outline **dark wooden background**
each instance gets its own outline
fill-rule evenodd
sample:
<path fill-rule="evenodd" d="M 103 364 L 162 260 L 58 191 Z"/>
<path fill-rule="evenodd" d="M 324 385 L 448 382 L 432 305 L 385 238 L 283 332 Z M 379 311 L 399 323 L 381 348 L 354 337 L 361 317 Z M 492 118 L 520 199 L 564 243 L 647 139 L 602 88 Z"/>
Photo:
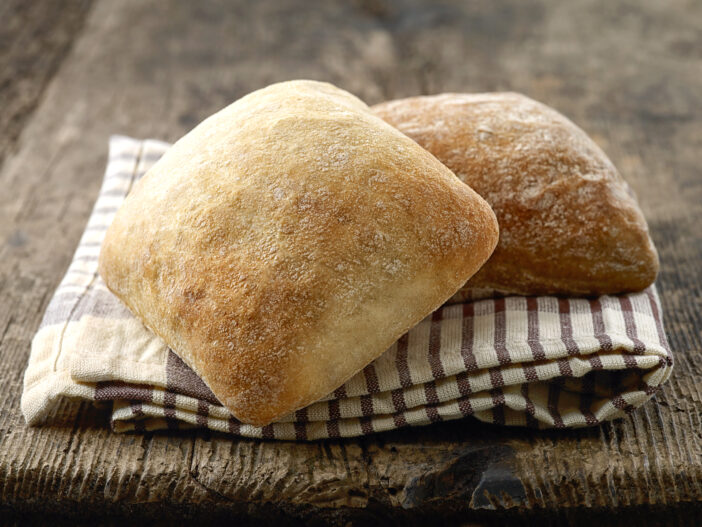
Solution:
<path fill-rule="evenodd" d="M 487 524 L 528 517 L 546 524 L 614 523 L 695 525 L 702 497 L 702 3 L 696 0 L 429 2 L 410 0 L 198 2 L 167 0 L 31 2 L 0 1 L 0 501 L 0 524 L 25 517 L 57 523 L 119 516 L 176 522 L 184 517 L 321 524 Z M 448 91 L 517 90 L 555 107 L 584 128 L 602 146 L 637 191 L 663 262 L 659 281 L 668 334 L 677 362 L 673 377 L 655 401 L 623 420 L 582 431 L 538 432 L 493 427 L 470 420 L 352 440 L 297 444 L 243 440 L 207 433 L 117 435 L 109 432 L 106 412 L 86 404 L 63 404 L 50 427 L 27 429 L 19 411 L 23 372 L 32 338 L 48 300 L 67 267 L 96 196 L 104 167 L 109 133 L 174 140 L 206 116 L 250 91 L 278 80 L 310 78 L 333 82 L 372 103 L 391 98 Z"/>

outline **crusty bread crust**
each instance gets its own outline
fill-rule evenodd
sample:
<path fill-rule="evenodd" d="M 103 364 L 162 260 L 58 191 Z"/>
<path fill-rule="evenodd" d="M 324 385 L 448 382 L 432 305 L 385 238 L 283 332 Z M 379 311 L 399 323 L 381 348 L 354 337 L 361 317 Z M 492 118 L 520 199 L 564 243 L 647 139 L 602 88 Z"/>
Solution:
<path fill-rule="evenodd" d="M 371 108 L 375 113 L 426 148 L 488 202 L 496 213 L 500 227 L 500 242 L 491 258 L 453 300 L 457 302 L 470 295 L 468 289 L 483 288 L 525 295 L 553 294 L 576 295 L 598 295 L 642 290 L 655 280 L 659 266 L 657 253 L 648 233 L 647 225 L 632 192 L 605 154 L 581 129 L 555 110 L 517 93 L 450 94 L 416 97 L 379 104 Z"/>
<path fill-rule="evenodd" d="M 487 260 L 497 242 L 499 228 L 488 204 L 420 146 L 372 114 L 364 103 L 332 85 L 304 80 L 275 84 L 248 95 L 204 121 L 175 144 L 134 187 L 109 228 L 100 255 L 99 270 L 109 288 L 196 372 L 234 416 L 246 423 L 263 426 L 326 395 L 381 354 L 396 339 L 450 297 Z"/>

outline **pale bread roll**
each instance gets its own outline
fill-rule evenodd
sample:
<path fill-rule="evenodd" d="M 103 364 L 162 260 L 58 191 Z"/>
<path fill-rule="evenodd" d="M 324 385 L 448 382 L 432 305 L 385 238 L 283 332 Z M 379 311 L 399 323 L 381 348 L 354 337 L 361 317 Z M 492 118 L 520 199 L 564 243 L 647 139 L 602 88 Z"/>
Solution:
<path fill-rule="evenodd" d="M 527 295 L 552 294 L 575 295 L 595 295 L 637 291 L 645 288 L 655 280 L 659 267 L 657 252 L 649 236 L 646 222 L 630 189 L 605 154 L 581 129 L 555 110 L 517 93 L 449 94 L 391 101 L 374 106 L 373 111 L 428 150 L 491 204 L 500 225 L 500 240 L 494 254 L 452 301 L 460 301 L 483 289 Z"/>
<path fill-rule="evenodd" d="M 425 150 L 374 115 L 362 101 L 331 85 L 306 80 L 270 85 L 243 98 L 204 121 L 175 144 L 133 188 L 106 234 L 98 268 L 108 287 L 202 378 L 225 407 L 246 424 L 265 425 L 328 394 L 373 360 L 405 332 L 449 298 L 487 259 L 497 243 L 498 226 L 489 205 Z"/>

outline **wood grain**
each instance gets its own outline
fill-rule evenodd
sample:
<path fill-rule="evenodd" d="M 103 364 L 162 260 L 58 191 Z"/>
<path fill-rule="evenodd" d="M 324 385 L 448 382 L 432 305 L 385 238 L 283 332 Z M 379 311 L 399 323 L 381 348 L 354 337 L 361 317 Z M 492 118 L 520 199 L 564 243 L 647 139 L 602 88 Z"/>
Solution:
<path fill-rule="evenodd" d="M 91 4 L 90 0 L 73 0 L 64 3 L 54 2 L 42 3 L 17 0 L 6 0 L 0 6 L 0 67 L 0 130 L 4 130 L 0 137 L 0 167 L 6 154 L 12 150 L 27 119 L 32 113 L 39 101 L 44 89 L 54 74 L 69 49 L 75 35 L 81 28 Z"/>
<path fill-rule="evenodd" d="M 362 524 L 442 522 L 504 522 L 521 514 L 545 524 L 635 521 L 639 525 L 691 525 L 699 519 L 702 496 L 702 257 L 702 179 L 699 167 L 702 133 L 702 7 L 695 1 L 555 2 L 478 2 L 399 0 L 329 1 L 311 7 L 301 0 L 249 2 L 97 1 L 82 24 L 57 20 L 59 28 L 71 28 L 71 42 L 49 46 L 55 58 L 41 65 L 48 52 L 40 46 L 24 50 L 38 73 L 4 76 L 0 92 L 14 101 L 18 82 L 26 82 L 35 97 L 16 128 L 1 135 L 7 157 L 0 173 L 0 386 L 0 514 L 68 517 L 72 522 L 110 515 L 175 520 L 185 517 L 267 522 Z M 205 432 L 119 436 L 108 431 L 106 410 L 85 404 L 62 403 L 51 426 L 27 429 L 19 412 L 21 382 L 31 339 L 46 305 L 69 262 L 97 194 L 110 133 L 174 140 L 204 117 L 249 91 L 291 77 L 331 81 L 372 103 L 389 98 L 446 91 L 517 90 L 557 108 L 589 132 L 606 151 L 637 192 L 662 259 L 660 283 L 667 330 L 677 363 L 673 377 L 655 401 L 623 420 L 584 431 L 538 432 L 494 427 L 467 420 L 353 440 L 298 444 L 234 439 Z M 0 64 L 7 64 L 13 50 L 2 46 Z M 9 35 L 24 32 L 21 25 L 2 28 Z"/>

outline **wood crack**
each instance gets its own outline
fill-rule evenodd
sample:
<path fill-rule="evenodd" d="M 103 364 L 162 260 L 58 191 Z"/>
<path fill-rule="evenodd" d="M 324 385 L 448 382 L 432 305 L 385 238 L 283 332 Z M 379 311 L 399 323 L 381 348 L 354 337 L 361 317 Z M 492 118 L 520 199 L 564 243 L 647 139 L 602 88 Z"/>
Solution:
<path fill-rule="evenodd" d="M 188 469 L 187 473 L 190 481 L 194 483 L 199 488 L 205 491 L 209 495 L 218 498 L 218 500 L 232 503 L 237 501 L 210 487 L 199 480 L 199 472 L 194 459 L 195 444 L 196 438 L 194 437 L 189 439 L 189 450 L 187 462 Z"/>

